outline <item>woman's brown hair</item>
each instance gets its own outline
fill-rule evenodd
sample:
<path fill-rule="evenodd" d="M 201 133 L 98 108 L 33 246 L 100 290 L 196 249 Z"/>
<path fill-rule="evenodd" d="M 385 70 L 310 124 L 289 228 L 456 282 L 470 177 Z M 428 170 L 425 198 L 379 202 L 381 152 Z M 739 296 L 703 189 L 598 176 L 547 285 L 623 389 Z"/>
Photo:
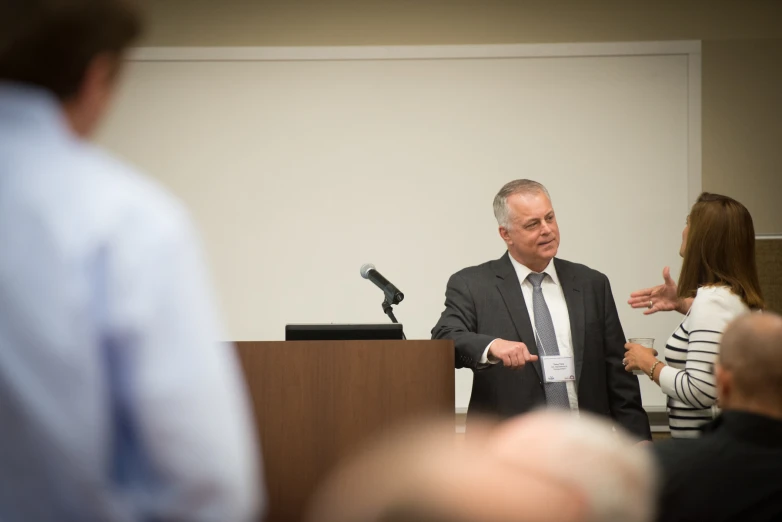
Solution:
<path fill-rule="evenodd" d="M 751 309 L 763 309 L 764 303 L 758 279 L 755 252 L 755 232 L 751 215 L 743 205 L 730 197 L 705 192 L 700 195 L 689 216 L 689 229 L 683 257 L 682 269 L 678 284 L 678 298 L 694 297 L 700 286 L 721 285 L 727 286 Z"/>

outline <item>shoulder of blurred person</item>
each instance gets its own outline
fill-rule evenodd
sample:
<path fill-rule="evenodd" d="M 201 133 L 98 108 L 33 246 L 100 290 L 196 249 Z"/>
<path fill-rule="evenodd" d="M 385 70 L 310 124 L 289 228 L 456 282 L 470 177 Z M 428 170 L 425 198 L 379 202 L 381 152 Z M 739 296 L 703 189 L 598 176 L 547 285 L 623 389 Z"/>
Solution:
<path fill-rule="evenodd" d="M 702 428 L 703 434 L 701 438 L 695 439 L 668 439 L 656 442 L 652 446 L 653 453 L 660 464 L 661 473 L 663 477 L 662 483 L 664 489 L 675 486 L 676 481 L 684 479 L 685 474 L 690 476 L 686 479 L 690 481 L 694 476 L 712 473 L 711 467 L 720 467 L 714 457 L 719 455 L 729 441 L 718 431 L 723 418 L 719 417 Z"/>
<path fill-rule="evenodd" d="M 89 143 L 110 105 L 128 48 L 143 26 L 138 5 L 132 0 L 27 0 L 0 4 L 0 235 L 9 245 L 0 256 L 0 284 L 3 288 L 4 316 L 0 316 L 0 342 L 15 349 L 0 353 L 0 408 L 14 428 L 0 431 L 0 519 L 13 514 L 16 520 L 124 520 L 138 512 L 152 518 L 246 520 L 255 514 L 263 497 L 249 407 L 238 365 L 231 350 L 220 343 L 222 335 L 198 239 L 184 206 L 158 184 Z M 19 482 L 17 470 L 24 469 L 30 480 Z M 28 376 L 21 385 L 17 375 Z"/>
<path fill-rule="evenodd" d="M 782 422 L 765 417 L 741 412 L 728 411 L 704 427 L 704 435 L 697 439 L 671 439 L 655 443 L 653 450 L 661 471 L 661 483 L 658 521 L 663 522 L 705 520 L 720 522 L 739 520 L 746 522 L 771 520 L 782 515 L 782 443 L 778 442 L 782 436 Z"/>
<path fill-rule="evenodd" d="M 191 236 L 193 232 L 189 213 L 182 203 L 158 182 L 144 175 L 133 167 L 86 142 L 55 143 L 47 140 L 35 140 L 38 145 L 52 145 L 46 154 L 28 154 L 21 145 L 26 138 L 18 134 L 0 145 L 0 152 L 7 161 L 11 162 L 11 170 L 6 173 L 6 183 L 12 183 L 17 204 L 27 212 L 37 214 L 42 222 L 49 222 L 55 232 L 69 237 L 73 241 L 84 241 L 83 248 L 99 248 L 101 243 L 116 241 L 134 244 L 134 248 L 164 246 L 167 241 L 183 234 Z M 12 147 L 16 147 L 16 151 L 8 151 Z M 0 123 L 0 135 L 3 127 Z"/>
<path fill-rule="evenodd" d="M 711 510 L 709 506 L 710 492 L 706 489 L 692 491 L 693 484 L 715 474 L 722 477 L 725 471 L 719 463 L 720 452 L 717 447 L 713 447 L 704 442 L 708 435 L 698 439 L 670 439 L 653 444 L 653 450 L 660 467 L 660 484 L 657 521 L 668 522 L 692 520 L 712 520 L 707 516 Z"/>
<path fill-rule="evenodd" d="M 148 246 L 140 243 L 165 243 L 164 238 L 192 235 L 190 220 L 182 204 L 159 184 L 87 141 L 97 130 L 113 98 L 127 48 L 142 32 L 143 18 L 139 3 L 132 0 L 29 0 L 22 2 L 4 2 L 0 9 L 0 127 L 5 183 L 15 190 L 15 198 L 30 198 L 23 210 L 45 214 L 56 231 L 78 238 L 111 238 L 137 244 L 138 249 Z"/>

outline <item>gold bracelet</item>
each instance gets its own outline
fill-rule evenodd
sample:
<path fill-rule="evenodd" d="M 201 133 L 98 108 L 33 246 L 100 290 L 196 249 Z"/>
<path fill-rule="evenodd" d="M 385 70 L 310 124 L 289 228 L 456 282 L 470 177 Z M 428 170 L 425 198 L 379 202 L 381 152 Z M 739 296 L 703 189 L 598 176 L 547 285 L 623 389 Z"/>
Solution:
<path fill-rule="evenodd" d="M 649 378 L 652 380 L 654 380 L 654 371 L 658 364 L 661 364 L 661 361 L 657 360 L 653 365 L 650 370 L 649 374 Z"/>

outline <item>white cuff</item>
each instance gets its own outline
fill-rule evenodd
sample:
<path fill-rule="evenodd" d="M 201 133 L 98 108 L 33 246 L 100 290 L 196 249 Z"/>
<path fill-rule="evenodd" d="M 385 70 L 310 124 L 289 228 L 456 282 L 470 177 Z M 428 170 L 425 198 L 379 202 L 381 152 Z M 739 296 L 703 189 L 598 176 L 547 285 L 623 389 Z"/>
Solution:
<path fill-rule="evenodd" d="M 489 358 L 489 351 L 491 346 L 494 340 L 489 343 L 483 353 L 481 358 L 479 362 L 480 365 L 488 365 L 497 364 L 500 360 L 494 357 Z"/>

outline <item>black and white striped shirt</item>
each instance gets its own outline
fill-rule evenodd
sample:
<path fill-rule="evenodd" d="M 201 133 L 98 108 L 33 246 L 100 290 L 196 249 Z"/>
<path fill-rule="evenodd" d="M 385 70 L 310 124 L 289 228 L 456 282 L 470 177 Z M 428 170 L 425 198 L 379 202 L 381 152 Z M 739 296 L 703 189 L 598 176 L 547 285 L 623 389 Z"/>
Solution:
<path fill-rule="evenodd" d="M 714 368 L 716 363 L 723 331 L 730 321 L 749 310 L 745 303 L 726 286 L 712 286 L 699 289 L 687 315 L 668 341 L 665 350 L 665 365 L 659 376 L 661 389 L 668 397 L 669 426 L 673 437 L 682 438 L 694 438 L 699 436 L 701 426 L 713 419 L 716 408 L 716 394 Z"/>

